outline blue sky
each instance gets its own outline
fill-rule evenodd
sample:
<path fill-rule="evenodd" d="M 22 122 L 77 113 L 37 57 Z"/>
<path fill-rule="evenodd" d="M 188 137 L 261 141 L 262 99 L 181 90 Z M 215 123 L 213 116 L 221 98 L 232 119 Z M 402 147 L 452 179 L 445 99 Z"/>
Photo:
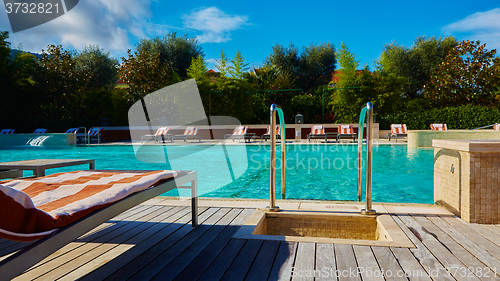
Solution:
<path fill-rule="evenodd" d="M 140 38 L 162 36 L 171 31 L 197 38 L 201 43 L 210 68 L 214 68 L 214 63 L 222 49 L 231 59 L 239 49 L 249 66 L 259 66 L 270 53 L 272 46 L 277 43 L 288 46 L 291 41 L 298 47 L 327 42 L 333 43 L 338 49 L 343 41 L 356 55 L 362 66 L 367 63 L 372 67 L 374 60 L 378 58 L 385 44 L 396 42 L 410 47 L 418 35 L 433 36 L 454 36 L 459 40 L 467 39 L 478 40 L 487 44 L 487 49 L 500 49 L 500 2 L 496 0 L 464 1 L 460 0 L 380 1 L 367 0 L 349 1 L 260 1 L 185 1 L 121 0 L 80 0 L 79 4 L 68 13 L 46 24 L 10 35 L 9 40 L 14 48 L 20 47 L 24 50 L 39 53 L 50 44 L 60 44 L 67 48 L 81 49 L 89 45 L 99 45 L 118 59 L 126 54 L 127 49 L 133 49 Z M 6 12 L 3 8 L 0 12 L 0 30 L 11 31 Z"/>

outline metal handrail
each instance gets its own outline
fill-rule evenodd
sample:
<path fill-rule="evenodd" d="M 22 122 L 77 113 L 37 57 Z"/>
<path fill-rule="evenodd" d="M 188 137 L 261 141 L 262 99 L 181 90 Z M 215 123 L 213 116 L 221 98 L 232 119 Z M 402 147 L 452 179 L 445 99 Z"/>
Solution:
<path fill-rule="evenodd" d="M 276 158 L 276 112 L 278 108 L 275 104 L 272 104 L 270 108 L 270 122 L 271 144 L 271 156 L 270 179 L 270 205 L 266 207 L 266 210 L 270 212 L 275 212 L 279 211 L 279 206 L 275 206 L 275 194 Z M 285 184 L 285 169 L 286 163 L 285 158 L 286 156 L 284 126 L 280 126 L 281 130 L 283 131 L 281 139 L 282 153 L 282 165 L 281 169 L 282 181 L 282 199 L 285 199 L 285 191 L 286 193 Z"/>
<path fill-rule="evenodd" d="M 365 200 L 366 202 L 365 209 L 361 209 L 361 214 L 366 215 L 372 215 L 376 214 L 376 211 L 372 209 L 372 145 L 373 123 L 373 105 L 370 101 L 366 105 L 367 132 L 366 141 L 367 146 L 366 153 L 366 196 Z M 358 159 L 359 163 L 361 159 Z M 362 143 L 362 141 L 357 144 Z"/>

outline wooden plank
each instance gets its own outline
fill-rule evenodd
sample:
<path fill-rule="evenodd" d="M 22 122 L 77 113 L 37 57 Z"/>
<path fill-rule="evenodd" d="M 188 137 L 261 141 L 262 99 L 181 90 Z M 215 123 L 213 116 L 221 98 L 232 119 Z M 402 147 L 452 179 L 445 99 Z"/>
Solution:
<path fill-rule="evenodd" d="M 337 280 L 336 275 L 336 271 L 335 254 L 334 245 L 332 244 L 318 243 L 316 246 L 316 263 L 315 268 L 317 273 L 315 280 L 322 281 L 326 281 Z"/>
<path fill-rule="evenodd" d="M 296 253 L 297 248 L 298 244 L 297 242 L 281 242 L 280 247 L 277 254 L 272 268 L 269 276 L 268 280 L 290 280 L 292 276 L 291 275 L 293 265 L 295 261 Z"/>
<path fill-rule="evenodd" d="M 143 231 L 127 240 L 101 255 L 93 257 L 92 261 L 83 264 L 64 277 L 64 279 L 74 280 L 78 279 L 97 280 L 101 280 L 113 273 L 120 268 L 133 259 L 138 255 L 146 250 L 144 245 L 148 245 L 152 246 L 157 243 L 151 243 L 151 238 L 160 233 L 163 239 L 165 230 L 170 224 L 179 221 L 183 216 L 189 222 L 190 209 L 180 207 L 175 209 L 163 208 L 168 211 L 157 216 L 148 222 L 149 228 L 145 227 Z"/>
<path fill-rule="evenodd" d="M 407 278 L 412 281 L 431 281 L 431 278 L 429 277 L 424 269 L 409 249 L 410 248 L 391 248 L 391 250 L 398 261 L 404 272 Z"/>
<path fill-rule="evenodd" d="M 495 244 L 500 246 L 500 230 L 497 226 L 493 225 L 479 224 L 469 224 L 472 228 L 474 230 Z"/>
<path fill-rule="evenodd" d="M 337 264 L 337 276 L 339 281 L 344 281 L 344 280 L 348 281 L 353 280 L 361 280 L 360 276 L 358 272 L 356 260 L 353 249 L 352 245 L 335 244 L 335 257 Z"/>
<path fill-rule="evenodd" d="M 442 265 L 421 242 L 421 238 L 416 236 L 402 220 L 399 218 L 404 216 L 403 215 L 397 216 L 391 216 L 404 232 L 407 236 L 417 248 L 411 248 L 410 250 L 413 254 L 420 262 L 422 266 L 426 271 L 428 276 L 430 276 L 433 280 L 438 281 L 445 280 L 450 281 L 455 279 L 448 276 L 448 272 L 446 270 Z"/>
<path fill-rule="evenodd" d="M 243 210 L 239 209 L 232 209 L 221 219 L 215 223 L 216 224 L 195 241 L 173 260 L 169 263 L 165 265 L 163 269 L 156 274 L 152 280 L 161 280 L 168 281 L 172 280 L 202 251 L 239 215 L 239 213 Z"/>
<path fill-rule="evenodd" d="M 271 271 L 274 261 L 280 245 L 280 241 L 275 241 L 269 240 L 264 242 L 245 279 L 247 281 L 255 281 L 268 280 L 269 275 Z"/>
<path fill-rule="evenodd" d="M 245 245 L 238 254 L 227 270 L 223 276 L 221 280 L 226 280 L 233 281 L 244 280 L 245 277 L 260 249 L 263 243 L 263 240 L 248 240 Z"/>
<path fill-rule="evenodd" d="M 316 253 L 315 248 L 315 243 L 310 243 L 302 242 L 298 244 L 297 253 L 293 269 L 292 276 L 292 281 L 314 280 L 315 270 L 315 259 Z"/>
<path fill-rule="evenodd" d="M 154 211 L 144 216 L 142 216 L 115 231 L 112 232 L 96 240 L 95 242 L 87 243 L 77 249 L 46 264 L 23 275 L 32 275 L 29 277 L 36 275 L 41 272 L 46 272 L 44 275 L 36 277 L 39 278 L 54 280 L 68 274 L 82 266 L 88 263 L 93 259 L 99 256 L 152 226 L 152 224 L 147 222 L 147 219 L 151 220 L 155 218 L 161 210 L 161 208 L 151 208 L 147 210 L 154 210 Z M 57 264 L 64 265 L 55 267 L 52 266 Z M 131 245 L 126 246 L 131 247 Z"/>
<path fill-rule="evenodd" d="M 209 266 L 198 280 L 201 281 L 205 281 L 220 280 L 244 246 L 248 240 L 240 239 L 231 239 L 227 245 L 220 253 L 214 261 Z"/>
<path fill-rule="evenodd" d="M 145 266 L 131 277 L 132 279 L 141 280 L 149 280 L 162 270 L 164 266 L 171 262 L 173 260 L 188 247 L 192 244 L 211 228 L 217 222 L 229 212 L 230 208 L 220 208 L 202 224 L 195 228 L 170 247 L 168 248 L 163 248 L 162 253 L 155 257 Z"/>
<path fill-rule="evenodd" d="M 189 225 L 185 225 L 189 222 L 189 218 L 186 215 L 176 222 L 168 226 L 165 230 L 169 232 L 165 237 L 161 237 L 161 241 L 157 243 L 138 256 L 134 257 L 134 259 L 125 265 L 119 270 L 110 275 L 107 279 L 112 280 L 125 280 L 140 270 L 156 257 L 162 254 L 165 250 L 169 248 L 180 240 L 186 235 L 195 229 Z M 199 222 L 202 223 L 213 215 L 219 208 L 209 208 L 200 213 L 199 218 Z M 202 208 L 198 208 L 198 210 L 203 210 Z"/>
<path fill-rule="evenodd" d="M 117 223 L 118 227 L 110 227 L 111 231 L 107 231 L 106 235 L 99 236 L 98 234 L 90 235 L 96 239 L 92 242 L 74 242 L 77 246 L 72 250 L 63 254 L 59 254 L 56 258 L 48 257 L 41 261 L 43 264 L 39 265 L 37 264 L 29 270 L 18 276 L 13 280 L 32 280 L 41 276 L 42 275 L 57 269 L 83 254 L 92 250 L 103 243 L 107 243 L 122 233 L 130 230 L 141 223 L 136 221 L 142 217 L 146 216 L 158 210 L 158 208 L 144 208 L 143 211 L 128 217 L 127 220 L 121 223 Z"/>
<path fill-rule="evenodd" d="M 401 267 L 396 259 L 392 253 L 389 247 L 372 247 L 372 250 L 375 256 L 384 275 L 386 280 L 407 280 Z"/>
<path fill-rule="evenodd" d="M 253 212 L 253 209 L 244 209 L 238 216 L 235 220 L 234 220 L 199 254 L 192 260 L 174 280 L 178 281 L 191 280 L 197 280 L 215 259 L 224 248 L 230 241 L 233 236 L 238 230 L 240 227 Z"/>
<path fill-rule="evenodd" d="M 500 266 L 500 261 L 475 242 L 470 239 L 441 218 L 434 216 L 429 216 L 428 219 L 436 225 L 444 232 L 451 237 L 458 243 L 476 257 L 483 263 L 488 267 L 479 267 L 482 268 L 482 276 L 486 275 L 491 277 L 495 275 L 495 269 L 498 274 Z M 498 275 L 494 277 L 497 278 Z"/>
<path fill-rule="evenodd" d="M 353 248 L 357 262 L 359 270 L 363 279 L 363 280 L 374 281 L 383 281 L 384 279 L 381 271 L 371 247 L 369 246 L 353 245 Z"/>
<path fill-rule="evenodd" d="M 443 219 L 456 229 L 465 235 L 470 239 L 485 249 L 490 253 L 497 258 L 500 258 L 500 247 L 494 243 L 484 237 L 475 231 L 466 223 L 462 220 L 456 217 L 442 217 Z"/>
<path fill-rule="evenodd" d="M 497 280 L 493 275 L 489 277 L 487 276 L 483 276 L 482 271 L 483 270 L 479 271 L 477 269 L 486 267 L 484 263 L 483 263 L 463 247 L 436 225 L 429 220 L 428 217 L 420 216 L 413 216 L 414 219 L 428 231 L 433 234 L 435 238 L 449 250 L 455 256 L 463 263 L 465 267 L 475 269 L 471 272 L 477 271 L 476 276 L 482 280 Z"/>
<path fill-rule="evenodd" d="M 422 242 L 441 263 L 446 269 L 451 270 L 454 268 L 462 268 L 467 271 L 467 267 L 455 256 L 445 247 L 437 240 L 435 234 L 431 233 L 417 222 L 412 216 L 407 215 L 405 216 L 400 216 L 401 220 L 420 238 Z M 473 275 L 466 274 L 462 275 L 458 274 L 452 277 L 460 281 L 473 280 L 480 280 L 472 274 Z"/>

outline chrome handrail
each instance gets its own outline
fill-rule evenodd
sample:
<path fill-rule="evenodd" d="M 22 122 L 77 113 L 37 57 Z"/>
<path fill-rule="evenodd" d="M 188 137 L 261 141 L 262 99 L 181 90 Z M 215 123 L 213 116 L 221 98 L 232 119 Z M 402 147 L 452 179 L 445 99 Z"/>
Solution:
<path fill-rule="evenodd" d="M 270 123 L 271 143 L 270 172 L 270 205 L 266 207 L 266 211 L 274 212 L 279 211 L 279 206 L 275 206 L 275 172 L 276 166 L 275 168 L 276 156 L 276 128 L 275 130 L 276 124 L 276 105 L 272 103 L 270 110 Z"/>
<path fill-rule="evenodd" d="M 365 200 L 366 202 L 365 209 L 361 209 L 361 214 L 366 215 L 375 215 L 376 211 L 372 209 L 372 145 L 373 123 L 373 105 L 370 101 L 366 105 L 367 132 L 366 141 L 367 146 L 366 153 L 366 196 Z"/>

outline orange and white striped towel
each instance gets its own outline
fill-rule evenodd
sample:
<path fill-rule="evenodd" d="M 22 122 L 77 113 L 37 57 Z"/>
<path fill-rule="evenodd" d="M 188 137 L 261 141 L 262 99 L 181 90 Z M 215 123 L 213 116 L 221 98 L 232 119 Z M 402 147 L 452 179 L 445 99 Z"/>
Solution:
<path fill-rule="evenodd" d="M 0 132 L 0 134 L 14 134 L 15 130 L 14 132 L 14 129 L 2 129 Z"/>
<path fill-rule="evenodd" d="M 242 135 L 246 134 L 247 130 L 248 130 L 248 126 L 239 126 L 235 128 L 233 132 L 233 135 Z"/>
<path fill-rule="evenodd" d="M 107 206 L 124 198 L 130 194 L 150 188 L 162 180 L 168 179 L 177 176 L 175 171 L 155 171 L 145 173 L 78 171 L 76 172 L 60 173 L 38 178 L 0 181 L 0 237 L 12 240 L 23 241 L 31 241 L 49 235 L 57 229 L 73 222 L 87 215 L 93 211 Z"/>
<path fill-rule="evenodd" d="M 67 134 L 74 134 L 78 133 L 78 128 L 71 128 L 67 130 L 66 133 Z"/>
<path fill-rule="evenodd" d="M 276 127 L 276 135 L 280 135 L 280 127 L 278 124 Z M 270 135 L 271 131 L 270 130 L 270 126 L 267 126 L 267 129 L 265 135 Z"/>
<path fill-rule="evenodd" d="M 88 135 L 90 137 L 97 137 L 100 133 L 101 135 L 102 129 L 103 128 L 101 128 L 94 127 L 89 130 Z"/>
<path fill-rule="evenodd" d="M 325 134 L 325 130 L 323 125 L 311 125 L 311 135 L 323 135 Z"/>
<path fill-rule="evenodd" d="M 391 127 L 391 134 L 407 134 L 407 131 L 406 124 L 392 124 Z"/>
<path fill-rule="evenodd" d="M 170 129 L 170 127 L 160 127 L 155 134 L 155 136 L 164 135 L 168 134 L 168 133 Z"/>
<path fill-rule="evenodd" d="M 352 126 L 353 125 L 340 125 L 338 128 L 339 135 L 340 134 L 354 134 L 354 132 Z"/>
<path fill-rule="evenodd" d="M 448 124 L 430 124 L 431 130 L 436 131 L 446 131 L 448 130 L 447 125 Z"/>
<path fill-rule="evenodd" d="M 187 127 L 185 130 L 183 135 L 197 135 L 198 131 L 198 127 Z"/>
<path fill-rule="evenodd" d="M 34 133 L 35 134 L 44 134 L 48 132 L 48 130 L 44 128 L 39 128 L 35 130 Z"/>
<path fill-rule="evenodd" d="M 494 130 L 496 131 L 500 131 L 500 123 L 498 123 L 494 125 Z"/>

